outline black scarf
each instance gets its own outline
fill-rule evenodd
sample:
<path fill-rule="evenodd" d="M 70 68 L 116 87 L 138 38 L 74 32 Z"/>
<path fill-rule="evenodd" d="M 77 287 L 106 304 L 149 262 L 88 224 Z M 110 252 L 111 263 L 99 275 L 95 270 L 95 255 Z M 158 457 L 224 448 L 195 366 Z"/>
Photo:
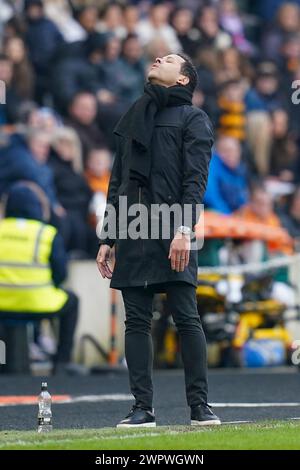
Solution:
<path fill-rule="evenodd" d="M 127 149 L 125 150 L 126 154 L 125 158 L 129 158 L 130 164 L 130 180 L 136 179 L 142 185 L 147 185 L 151 166 L 151 141 L 157 112 L 163 108 L 169 106 L 192 105 L 192 92 L 187 86 L 179 85 L 168 87 L 152 84 L 148 82 L 144 88 L 144 93 L 130 108 L 121 118 L 114 129 L 114 133 L 118 134 L 126 138 Z"/>

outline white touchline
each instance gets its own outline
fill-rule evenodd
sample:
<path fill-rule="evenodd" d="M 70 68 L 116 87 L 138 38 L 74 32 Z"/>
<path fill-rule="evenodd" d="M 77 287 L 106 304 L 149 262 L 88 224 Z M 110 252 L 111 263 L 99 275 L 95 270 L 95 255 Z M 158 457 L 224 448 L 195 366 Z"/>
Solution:
<path fill-rule="evenodd" d="M 70 401 L 67 402 L 69 403 L 84 402 L 91 402 L 112 401 L 125 401 L 132 400 L 135 398 L 130 394 L 105 394 L 101 395 L 89 395 L 77 396 L 71 397 Z M 64 402 L 59 402 L 62 403 Z"/>
<path fill-rule="evenodd" d="M 220 408 L 233 407 L 254 408 L 259 407 L 298 407 L 300 406 L 300 402 L 262 402 L 258 403 L 210 403 L 211 406 L 216 408 L 216 407 Z"/>

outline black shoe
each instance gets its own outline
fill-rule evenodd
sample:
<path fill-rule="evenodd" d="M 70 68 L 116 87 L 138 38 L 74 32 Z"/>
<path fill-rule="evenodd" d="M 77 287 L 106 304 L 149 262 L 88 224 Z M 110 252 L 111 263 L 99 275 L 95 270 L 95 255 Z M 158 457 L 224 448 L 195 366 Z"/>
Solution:
<path fill-rule="evenodd" d="M 153 408 L 152 411 L 144 409 L 136 405 L 134 405 L 128 415 L 123 420 L 118 423 L 116 427 L 125 427 L 129 428 L 134 427 L 155 427 L 156 425 L 155 417 Z"/>
<path fill-rule="evenodd" d="M 220 425 L 221 423 L 220 419 L 213 413 L 210 406 L 206 404 L 191 407 L 191 425 L 197 426 L 214 425 Z"/>

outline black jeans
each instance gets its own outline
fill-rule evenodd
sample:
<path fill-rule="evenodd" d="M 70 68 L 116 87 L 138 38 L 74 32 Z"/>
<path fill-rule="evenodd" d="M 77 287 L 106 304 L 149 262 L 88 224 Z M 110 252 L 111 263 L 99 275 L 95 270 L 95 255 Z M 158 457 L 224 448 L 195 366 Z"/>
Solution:
<path fill-rule="evenodd" d="M 59 336 L 57 353 L 55 359 L 55 363 L 67 363 L 70 361 L 73 344 L 74 335 L 77 322 L 79 301 L 77 296 L 72 292 L 68 290 L 67 292 L 68 296 L 67 300 L 61 309 L 55 312 L 47 313 L 44 312 L 38 313 L 4 312 L 0 311 L 0 324 L 1 320 L 13 322 L 21 321 L 36 322 L 45 319 L 52 320 L 50 319 L 59 318 Z"/>
<path fill-rule="evenodd" d="M 193 285 L 183 282 L 165 283 L 168 306 L 171 312 L 180 337 L 182 358 L 184 366 L 186 393 L 187 402 L 190 407 L 203 403 L 207 403 L 208 386 L 207 381 L 207 361 L 206 342 L 197 308 L 196 290 Z M 135 398 L 136 404 L 146 409 L 151 409 L 153 401 L 152 369 L 153 359 L 153 351 L 151 330 L 152 311 L 154 292 L 150 285 L 148 288 L 140 287 L 129 287 L 122 289 L 122 293 L 126 314 L 125 327 L 125 354 L 128 367 L 131 391 Z"/>

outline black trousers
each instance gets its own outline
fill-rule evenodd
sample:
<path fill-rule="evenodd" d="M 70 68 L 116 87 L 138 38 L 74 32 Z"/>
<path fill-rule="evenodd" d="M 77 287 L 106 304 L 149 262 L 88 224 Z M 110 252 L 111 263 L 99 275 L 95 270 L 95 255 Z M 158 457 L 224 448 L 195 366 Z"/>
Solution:
<path fill-rule="evenodd" d="M 67 290 L 68 297 L 67 300 L 61 309 L 55 312 L 47 313 L 44 312 L 38 313 L 4 312 L 0 311 L 0 321 L 11 322 L 26 321 L 38 322 L 43 319 L 47 319 L 50 320 L 55 318 L 59 320 L 59 333 L 57 353 L 55 359 L 55 363 L 67 363 L 70 361 L 72 352 L 74 335 L 77 322 L 79 301 L 77 296 L 71 291 Z"/>
<path fill-rule="evenodd" d="M 182 359 L 184 366 L 185 381 L 187 404 L 191 406 L 207 403 L 208 386 L 207 381 L 207 361 L 206 342 L 197 308 L 196 289 L 193 285 L 183 282 L 165 283 L 168 306 L 175 322 L 180 338 Z M 140 287 L 127 287 L 122 289 L 122 293 L 126 314 L 125 327 L 125 355 L 129 372 L 129 379 L 131 391 L 135 398 L 136 404 L 146 409 L 151 409 L 153 401 L 152 367 L 153 363 L 153 351 L 151 331 L 152 310 L 154 294 L 154 290 L 149 286 L 148 288 Z"/>

